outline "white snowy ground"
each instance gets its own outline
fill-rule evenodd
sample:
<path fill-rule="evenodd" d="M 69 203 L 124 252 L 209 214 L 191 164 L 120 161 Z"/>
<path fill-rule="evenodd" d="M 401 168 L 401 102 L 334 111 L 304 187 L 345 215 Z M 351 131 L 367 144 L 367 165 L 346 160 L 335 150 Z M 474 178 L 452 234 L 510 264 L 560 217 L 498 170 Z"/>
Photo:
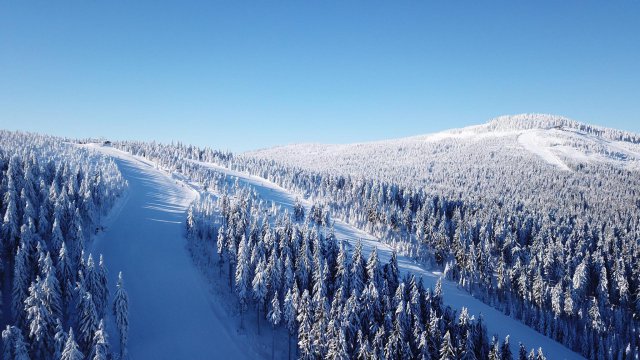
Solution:
<path fill-rule="evenodd" d="M 459 311 L 462 307 L 466 307 L 471 315 L 477 316 L 482 314 L 490 337 L 496 333 L 501 340 L 509 334 L 513 353 L 517 354 L 519 341 L 525 344 L 528 349 L 542 347 L 544 352 L 548 359 L 582 359 L 583 357 L 550 338 L 543 335 L 475 298 L 463 290 L 458 288 L 456 283 L 443 279 L 442 285 L 444 303 Z M 294 194 L 264 178 L 235 171 L 211 163 L 195 162 L 201 165 L 220 171 L 230 176 L 237 177 L 240 182 L 251 186 L 257 191 L 262 199 L 275 202 L 277 206 L 288 209 L 292 214 L 296 196 L 300 198 L 309 211 L 310 203 L 303 200 L 302 196 Z M 335 224 L 335 233 L 338 239 L 348 241 L 349 245 L 353 248 L 358 240 L 362 240 L 364 253 L 368 256 L 371 250 L 376 246 L 380 262 L 387 263 L 392 253 L 391 247 L 382 243 L 375 237 L 336 219 Z M 399 266 L 402 274 L 411 273 L 422 277 L 425 286 L 433 288 L 441 276 L 440 272 L 429 270 L 406 257 L 398 257 Z"/>
<path fill-rule="evenodd" d="M 129 182 L 129 188 L 126 196 L 105 221 L 106 229 L 93 243 L 93 254 L 103 253 L 109 272 L 109 284 L 116 285 L 118 271 L 123 271 L 125 287 L 129 295 L 130 326 L 128 344 L 130 359 L 253 359 L 257 357 L 244 338 L 236 333 L 237 321 L 210 293 L 204 279 L 193 264 L 185 246 L 184 223 L 188 206 L 196 198 L 197 193 L 184 184 L 173 179 L 165 172 L 156 169 L 154 164 L 113 148 L 88 145 L 114 158 L 123 176 Z M 111 343 L 117 347 L 117 335 L 111 331 Z"/>

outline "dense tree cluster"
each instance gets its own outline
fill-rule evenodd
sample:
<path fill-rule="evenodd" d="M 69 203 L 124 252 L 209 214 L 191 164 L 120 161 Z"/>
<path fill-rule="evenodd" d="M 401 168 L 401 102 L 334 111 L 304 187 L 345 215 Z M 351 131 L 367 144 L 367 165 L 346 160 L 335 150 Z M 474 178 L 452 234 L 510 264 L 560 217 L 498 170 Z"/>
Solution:
<path fill-rule="evenodd" d="M 401 278 L 395 254 L 387 264 L 380 263 L 375 249 L 366 256 L 360 242 L 350 251 L 334 236 L 332 231 L 309 220 L 297 222 L 287 213 L 265 211 L 259 198 L 249 189 L 233 186 L 216 198 L 210 196 L 202 197 L 189 210 L 186 229 L 194 258 L 210 253 L 210 260 L 200 265 L 217 263 L 221 274 L 226 271 L 229 277 L 229 290 L 236 294 L 242 314 L 253 307 L 259 319 L 265 319 L 273 326 L 286 326 L 290 339 L 297 339 L 296 354 L 302 359 L 514 359 L 507 341 L 489 340 L 482 319 L 471 318 L 465 309 L 459 314 L 443 304 L 440 284 L 433 290 L 424 288 L 421 280 L 412 275 Z M 533 359 L 544 359 L 540 350 L 532 353 Z"/>
<path fill-rule="evenodd" d="M 615 141 L 623 141 L 638 144 L 640 143 L 640 137 L 636 134 L 620 130 L 581 123 L 562 116 L 538 114 L 522 114 L 518 115 L 507 115 L 498 117 L 490 121 L 483 130 L 488 132 L 505 130 L 509 131 L 516 130 L 543 129 L 563 128 L 577 131 Z"/>
<path fill-rule="evenodd" d="M 107 359 L 111 352 L 103 320 L 107 313 L 109 293 L 107 282 L 107 270 L 101 255 L 95 259 L 92 254 L 85 254 L 85 241 L 98 229 L 100 218 L 110 208 L 125 189 L 126 183 L 113 162 L 88 150 L 64 142 L 58 138 L 14 132 L 0 131 L 0 193 L 2 197 L 0 212 L 2 216 L 0 266 L 2 297 L 2 359 Z"/>

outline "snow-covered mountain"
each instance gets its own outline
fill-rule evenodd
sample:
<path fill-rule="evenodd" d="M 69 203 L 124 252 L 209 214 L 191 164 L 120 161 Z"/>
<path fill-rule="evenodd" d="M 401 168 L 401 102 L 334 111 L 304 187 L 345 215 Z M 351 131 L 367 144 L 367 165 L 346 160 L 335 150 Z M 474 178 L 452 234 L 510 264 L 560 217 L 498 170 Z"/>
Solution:
<path fill-rule="evenodd" d="M 346 173 L 366 176 L 374 174 L 403 182 L 408 179 L 403 175 L 410 171 L 412 181 L 428 181 L 436 166 L 447 166 L 452 162 L 460 163 L 469 160 L 468 165 L 479 164 L 489 167 L 498 160 L 508 161 L 513 160 L 525 167 L 530 162 L 543 162 L 557 169 L 569 171 L 586 162 L 610 164 L 624 169 L 636 171 L 640 169 L 640 135 L 618 130 L 584 124 L 561 116 L 538 114 L 521 114 L 494 118 L 485 124 L 431 134 L 391 140 L 350 144 L 297 144 L 247 152 L 244 156 L 269 159 L 315 171 L 338 170 Z M 394 174 L 403 174 L 402 179 L 397 179 Z"/>

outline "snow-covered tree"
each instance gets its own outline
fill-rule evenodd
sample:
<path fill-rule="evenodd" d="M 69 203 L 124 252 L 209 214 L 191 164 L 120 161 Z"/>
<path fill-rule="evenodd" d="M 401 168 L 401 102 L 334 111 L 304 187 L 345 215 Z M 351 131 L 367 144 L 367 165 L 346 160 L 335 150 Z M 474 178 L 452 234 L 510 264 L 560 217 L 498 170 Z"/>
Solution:
<path fill-rule="evenodd" d="M 79 318 L 79 343 L 82 349 L 87 353 L 91 346 L 93 338 L 99 324 L 99 320 L 93 299 L 91 293 L 87 291 L 82 298 L 81 302 Z M 118 319 L 116 319 L 117 323 Z"/>
<path fill-rule="evenodd" d="M 235 281 L 236 291 L 240 302 L 241 322 L 241 329 L 243 326 L 243 318 L 242 314 L 244 313 L 246 307 L 247 301 L 249 282 L 250 281 L 249 276 L 250 267 L 249 258 L 249 251 L 246 237 L 243 235 L 242 239 L 239 245 L 238 252 L 238 261 L 236 266 Z"/>
<path fill-rule="evenodd" d="M 126 356 L 127 352 L 128 331 L 129 325 L 128 294 L 124 288 L 122 272 L 120 272 L 118 276 L 118 281 L 113 306 L 113 312 L 117 329 L 120 337 L 120 357 L 123 358 Z"/>
<path fill-rule="evenodd" d="M 61 360 L 84 360 L 84 356 L 74 338 L 73 329 L 70 328 L 68 337 L 64 348 L 61 356 Z"/>

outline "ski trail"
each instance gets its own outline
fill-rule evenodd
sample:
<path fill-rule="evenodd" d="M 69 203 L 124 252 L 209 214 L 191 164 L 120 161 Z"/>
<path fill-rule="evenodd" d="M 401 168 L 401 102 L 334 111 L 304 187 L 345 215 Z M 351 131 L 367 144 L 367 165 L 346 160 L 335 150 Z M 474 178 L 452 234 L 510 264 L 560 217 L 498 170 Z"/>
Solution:
<path fill-rule="evenodd" d="M 123 271 L 125 286 L 129 294 L 129 332 L 128 347 L 130 359 L 253 359 L 256 355 L 249 353 L 250 347 L 242 345 L 235 331 L 237 320 L 219 308 L 219 304 L 213 301 L 207 287 L 188 254 L 184 236 L 184 223 L 189 204 L 197 197 L 197 193 L 187 186 L 173 179 L 164 172 L 157 170 L 153 164 L 116 149 L 89 145 L 95 149 L 114 158 L 123 176 L 129 183 L 128 193 L 115 210 L 115 214 L 106 220 L 106 230 L 95 240 L 93 252 L 104 254 L 107 266 L 110 270 L 109 283 L 116 284 L 118 271 Z M 112 332 L 111 343 L 117 344 L 117 336 Z"/>
<path fill-rule="evenodd" d="M 551 149 L 551 143 L 553 139 L 545 137 L 543 132 L 538 130 L 523 131 L 525 132 L 518 136 L 518 143 L 525 149 L 541 158 L 546 162 L 559 168 L 565 171 L 572 171 Z"/>
<path fill-rule="evenodd" d="M 518 353 L 519 342 L 523 343 L 528 349 L 542 347 L 545 355 L 549 359 L 584 359 L 581 355 L 574 352 L 556 341 L 541 334 L 519 321 L 508 316 L 475 298 L 465 291 L 457 287 L 457 283 L 442 279 L 443 299 L 445 304 L 459 311 L 465 306 L 471 315 L 478 316 L 482 314 L 487 328 L 489 337 L 497 335 L 501 341 L 509 334 L 511 347 L 514 354 Z M 297 196 L 306 209 L 308 215 L 311 203 L 270 181 L 261 177 L 228 169 L 222 166 L 210 163 L 192 161 L 202 166 L 224 173 L 228 176 L 238 178 L 241 183 L 251 186 L 259 195 L 262 199 L 274 202 L 283 209 L 287 209 L 291 215 Z M 393 250 L 389 245 L 382 243 L 375 237 L 337 219 L 331 219 L 335 221 L 334 228 L 337 239 L 347 241 L 349 247 L 353 248 L 358 240 L 362 241 L 364 254 L 368 257 L 373 248 L 377 248 L 379 260 L 383 263 L 388 262 Z M 410 273 L 422 278 L 425 286 L 433 288 L 442 274 L 437 271 L 431 271 L 407 257 L 398 256 L 398 263 L 402 275 Z"/>

